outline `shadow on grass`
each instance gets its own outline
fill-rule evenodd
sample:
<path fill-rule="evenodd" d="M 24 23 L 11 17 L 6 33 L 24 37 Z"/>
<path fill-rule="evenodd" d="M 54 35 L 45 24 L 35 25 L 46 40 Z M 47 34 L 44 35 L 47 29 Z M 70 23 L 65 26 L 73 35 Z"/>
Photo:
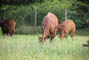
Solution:
<path fill-rule="evenodd" d="M 89 36 L 89 29 L 80 29 L 82 30 L 77 30 L 76 33 L 76 35 L 83 36 Z"/>
<path fill-rule="evenodd" d="M 15 30 L 15 34 L 13 35 L 17 34 L 15 35 L 36 35 L 38 34 L 34 32 L 34 27 L 32 26 L 22 26 L 20 27 Z M 75 35 L 84 36 L 89 36 L 89 29 L 79 29 L 81 30 L 77 30 L 75 34 Z M 41 26 L 37 26 L 37 27 L 36 31 L 40 33 L 41 35 L 43 33 L 42 28 Z M 62 32 L 58 31 L 57 35 L 60 35 L 61 33 Z M 0 35 L 2 35 L 2 32 L 0 27 Z"/>
<path fill-rule="evenodd" d="M 77 30 L 75 34 L 75 35 L 84 36 L 89 36 L 89 30 L 87 29 L 80 29 L 82 30 Z M 35 31 L 31 31 L 27 32 L 19 32 L 14 34 L 21 35 L 36 35 L 38 34 L 33 32 Z M 41 29 L 40 28 L 38 32 L 40 33 L 41 36 L 43 33 Z M 58 31 L 57 35 L 60 35 L 61 33 L 62 32 Z"/>

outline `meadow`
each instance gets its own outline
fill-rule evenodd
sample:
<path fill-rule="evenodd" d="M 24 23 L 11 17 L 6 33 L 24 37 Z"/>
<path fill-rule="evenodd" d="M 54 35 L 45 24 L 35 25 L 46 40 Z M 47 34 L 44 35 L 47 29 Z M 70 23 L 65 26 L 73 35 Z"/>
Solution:
<path fill-rule="evenodd" d="M 85 41 L 89 40 L 89 31 L 87 30 L 79 30 L 81 31 L 77 31 L 75 36 L 73 41 L 69 35 L 67 39 L 62 39 L 62 40 L 58 38 L 58 34 L 56 37 L 53 41 L 53 43 L 50 43 L 49 39 L 47 40 L 46 41 L 44 44 L 39 43 L 39 41 L 37 35 L 31 34 L 33 35 L 29 34 L 28 35 L 24 34 L 26 35 L 22 34 L 16 34 L 12 37 L 2 36 L 0 36 L 0 60 L 89 60 L 89 48 L 81 46 L 83 45 L 81 44 L 86 44 L 87 42 Z"/>

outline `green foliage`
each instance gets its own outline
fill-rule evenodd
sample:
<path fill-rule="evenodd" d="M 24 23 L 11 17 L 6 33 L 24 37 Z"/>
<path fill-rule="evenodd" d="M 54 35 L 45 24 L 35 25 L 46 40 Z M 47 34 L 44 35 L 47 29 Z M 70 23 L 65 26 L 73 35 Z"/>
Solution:
<path fill-rule="evenodd" d="M 34 2 L 36 1 L 34 0 L 33 4 L 31 1 L 29 4 L 24 4 L 26 5 L 22 4 L 16 5 L 11 5 L 7 4 L 5 5 L 3 4 L 1 8 L 1 12 L 2 11 L 0 15 L 3 16 L 4 19 L 7 19 L 11 17 L 14 18 L 15 22 L 16 20 L 16 27 L 18 28 L 25 25 L 29 26 L 27 25 L 34 26 L 35 14 L 35 9 L 37 9 L 37 25 L 41 25 L 42 24 L 42 20 L 45 15 L 49 12 L 53 12 L 58 18 L 59 19 L 59 23 L 64 21 L 64 16 L 66 8 L 67 10 L 68 15 L 67 17 L 68 19 L 72 19 L 76 24 L 76 25 L 78 28 L 84 26 L 82 25 L 86 23 L 84 22 L 88 19 L 89 19 L 88 15 L 89 17 L 89 10 L 88 6 L 89 8 L 88 4 L 82 1 L 72 0 L 45 0 L 42 2 L 41 3 L 40 0 L 38 1 L 40 2 Z"/>

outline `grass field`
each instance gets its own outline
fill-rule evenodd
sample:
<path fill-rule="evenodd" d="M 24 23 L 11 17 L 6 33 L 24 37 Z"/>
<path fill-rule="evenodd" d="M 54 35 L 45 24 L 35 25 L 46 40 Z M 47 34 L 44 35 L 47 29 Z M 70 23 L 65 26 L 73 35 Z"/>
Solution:
<path fill-rule="evenodd" d="M 89 48 L 81 46 L 83 45 L 81 44 L 85 44 L 88 39 L 89 41 L 89 31 L 78 31 L 76 35 L 75 36 L 74 41 L 70 39 L 72 38 L 69 36 L 68 37 L 65 41 L 65 39 L 60 40 L 57 36 L 54 40 L 53 43 L 50 43 L 49 40 L 46 41 L 44 45 L 39 43 L 37 36 L 38 35 L 14 35 L 13 37 L 9 37 L 5 36 L 6 37 L 1 36 L 0 39 L 0 60 L 89 60 Z"/>

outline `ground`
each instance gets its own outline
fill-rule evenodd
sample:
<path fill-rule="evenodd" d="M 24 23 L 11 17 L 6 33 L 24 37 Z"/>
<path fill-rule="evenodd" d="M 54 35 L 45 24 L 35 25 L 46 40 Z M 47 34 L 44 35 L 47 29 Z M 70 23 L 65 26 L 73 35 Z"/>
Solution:
<path fill-rule="evenodd" d="M 75 36 L 73 41 L 69 35 L 67 39 L 62 39 L 62 40 L 57 37 L 59 36 L 56 36 L 56 37 L 53 42 L 54 43 L 50 43 L 48 39 L 45 43 L 46 44 L 41 44 L 39 43 L 37 35 L 30 35 L 30 34 L 28 35 L 16 34 L 12 37 L 10 37 L 4 36 L 6 37 L 1 36 L 0 39 L 0 60 L 89 60 L 89 48 L 81 46 L 83 45 L 81 44 L 86 44 L 87 42 L 85 41 L 89 40 L 89 33 L 88 31 L 83 31 L 85 30 L 81 31 L 77 31 L 76 35 Z"/>

